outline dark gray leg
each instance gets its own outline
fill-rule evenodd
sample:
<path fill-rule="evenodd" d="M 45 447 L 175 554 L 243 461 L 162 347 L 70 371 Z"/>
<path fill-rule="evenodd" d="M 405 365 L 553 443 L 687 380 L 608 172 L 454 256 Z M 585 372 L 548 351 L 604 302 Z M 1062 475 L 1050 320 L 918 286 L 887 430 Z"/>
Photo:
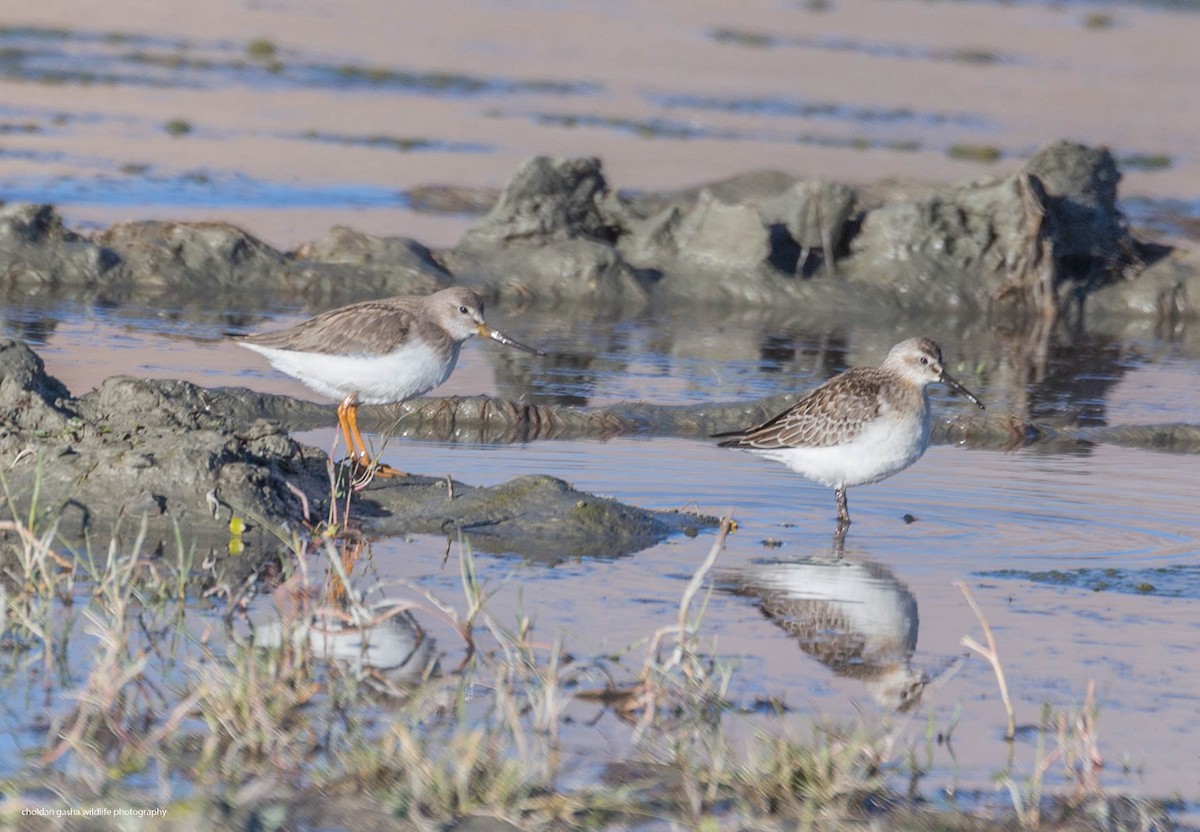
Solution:
<path fill-rule="evenodd" d="M 849 525 L 851 522 L 849 514 L 845 488 L 839 486 L 836 490 L 837 514 L 839 525 Z"/>
<path fill-rule="evenodd" d="M 849 523 L 843 523 L 839 521 L 835 529 L 832 540 L 831 553 L 833 558 L 840 559 L 844 556 L 845 540 L 849 527 Z"/>

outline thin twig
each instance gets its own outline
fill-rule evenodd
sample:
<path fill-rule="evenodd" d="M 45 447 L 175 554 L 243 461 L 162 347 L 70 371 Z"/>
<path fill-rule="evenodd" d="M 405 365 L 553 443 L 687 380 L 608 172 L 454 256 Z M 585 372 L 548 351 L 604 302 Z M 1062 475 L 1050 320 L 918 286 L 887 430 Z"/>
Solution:
<path fill-rule="evenodd" d="M 689 630 L 687 619 L 691 603 L 703 584 L 707 576 L 715 564 L 719 554 L 724 548 L 725 542 L 732 525 L 731 513 L 728 513 L 722 518 L 718 535 L 702 564 L 693 575 L 681 599 L 679 607 L 678 630 L 679 640 L 678 644 L 677 659 L 684 649 Z"/>
<path fill-rule="evenodd" d="M 637 686 L 641 689 L 642 713 L 634 729 L 634 744 L 639 743 L 653 722 L 657 714 L 662 691 L 656 679 L 665 676 L 671 668 L 680 667 L 687 673 L 683 659 L 692 652 L 690 648 L 691 628 L 688 621 L 690 606 L 724 547 L 727 536 L 736 527 L 730 513 L 722 518 L 719 533 L 704 561 L 695 572 L 682 595 L 676 624 L 660 628 L 650 640 L 647 650 L 647 659 Z M 659 662 L 659 652 L 665 638 L 670 635 L 676 635 L 676 647 L 672 656 L 665 664 Z"/>
<path fill-rule="evenodd" d="M 1009 694 L 1004 671 L 999 656 L 994 635 L 986 618 L 964 582 L 956 580 L 955 584 L 964 595 L 983 628 L 988 644 L 986 649 L 971 637 L 964 635 L 961 640 L 962 645 L 978 653 L 989 661 L 996 676 L 1000 693 L 1007 715 L 1007 728 L 1005 739 L 1011 742 L 1015 737 L 1015 714 Z"/>
<path fill-rule="evenodd" d="M 288 490 L 296 496 L 300 502 L 301 506 L 303 520 L 307 523 L 311 522 L 310 509 L 307 495 L 290 481 L 284 480 L 284 483 Z"/>

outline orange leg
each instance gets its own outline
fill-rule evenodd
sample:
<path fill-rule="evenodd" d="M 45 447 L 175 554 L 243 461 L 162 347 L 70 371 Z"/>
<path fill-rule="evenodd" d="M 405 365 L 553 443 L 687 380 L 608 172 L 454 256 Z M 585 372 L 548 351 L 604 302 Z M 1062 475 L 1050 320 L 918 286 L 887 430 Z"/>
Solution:
<path fill-rule="evenodd" d="M 364 465 L 370 462 L 369 456 L 357 424 L 357 410 L 358 404 L 356 394 L 351 394 L 342 401 L 337 410 L 340 428 L 346 443 L 348 454 Z"/>
<path fill-rule="evenodd" d="M 406 473 L 383 464 L 376 465 L 367 448 L 358 426 L 357 419 L 358 402 L 356 394 L 351 394 L 342 401 L 337 410 L 340 427 L 350 456 L 354 458 L 356 464 L 365 470 L 374 469 L 374 476 L 385 478 L 407 477 Z"/>

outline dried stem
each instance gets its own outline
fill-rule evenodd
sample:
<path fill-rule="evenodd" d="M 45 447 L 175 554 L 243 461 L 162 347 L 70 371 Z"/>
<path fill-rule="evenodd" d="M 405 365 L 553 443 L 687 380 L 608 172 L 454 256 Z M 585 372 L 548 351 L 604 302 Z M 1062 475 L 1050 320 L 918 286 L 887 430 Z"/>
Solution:
<path fill-rule="evenodd" d="M 961 643 L 966 647 L 978 653 L 990 662 L 996 677 L 1000 693 L 1007 715 L 1007 727 L 1005 739 L 1011 742 L 1015 737 L 1015 714 L 1009 693 L 1005 675 L 999 656 L 994 635 L 986 618 L 966 585 L 961 581 L 956 581 L 955 585 L 959 588 L 974 612 L 982 627 L 988 643 L 986 649 L 970 636 L 962 636 Z"/>

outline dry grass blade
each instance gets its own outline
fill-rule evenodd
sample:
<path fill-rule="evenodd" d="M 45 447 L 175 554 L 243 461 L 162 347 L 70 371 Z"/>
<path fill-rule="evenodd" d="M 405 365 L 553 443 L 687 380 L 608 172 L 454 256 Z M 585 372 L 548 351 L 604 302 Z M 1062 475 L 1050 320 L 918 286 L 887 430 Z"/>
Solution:
<path fill-rule="evenodd" d="M 635 745 L 642 740 L 658 715 L 663 692 L 660 680 L 666 679 L 675 669 L 679 669 L 685 679 L 703 686 L 704 669 L 695 659 L 695 630 L 699 622 L 689 622 L 692 604 L 724 548 L 727 536 L 734 527 L 731 516 L 727 514 L 722 520 L 718 535 L 704 560 L 692 576 L 681 598 L 677 620 L 674 626 L 661 628 L 655 633 L 648 647 L 648 657 L 638 684 L 644 709 L 634 732 Z M 660 661 L 659 656 L 664 641 L 673 634 L 675 638 L 675 646 L 670 659 L 665 662 Z"/>
<path fill-rule="evenodd" d="M 1007 716 L 1007 726 L 1005 739 L 1011 742 L 1015 738 L 1016 726 L 1015 715 L 1003 667 L 1001 663 L 995 639 L 989 624 L 981 609 L 973 597 L 968 587 L 961 581 L 956 581 L 955 586 L 959 588 L 974 612 L 984 631 L 988 644 L 986 648 L 971 637 L 964 635 L 961 640 L 962 645 L 976 652 L 989 661 L 996 676 L 1000 694 Z"/>

